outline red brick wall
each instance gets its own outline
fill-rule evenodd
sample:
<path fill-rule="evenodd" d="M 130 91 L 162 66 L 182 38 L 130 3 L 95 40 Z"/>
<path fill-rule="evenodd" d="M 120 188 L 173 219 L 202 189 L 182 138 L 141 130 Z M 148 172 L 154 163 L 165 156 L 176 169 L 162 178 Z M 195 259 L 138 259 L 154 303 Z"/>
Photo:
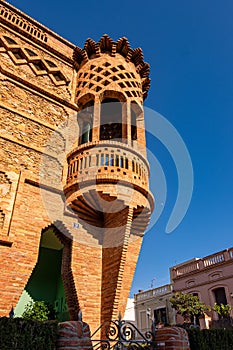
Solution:
<path fill-rule="evenodd" d="M 114 220 L 122 225 L 118 233 L 123 241 L 115 247 L 104 245 L 81 224 L 75 235 L 73 224 L 79 221 L 78 215 L 68 213 L 67 222 L 63 222 L 64 216 L 56 215 L 58 197 L 49 195 L 45 208 L 39 185 L 47 180 L 44 174 L 40 176 L 42 155 L 46 154 L 50 167 L 43 169 L 51 175 L 56 192 L 64 179 L 58 170 L 66 169 L 66 161 L 61 161 L 59 157 L 74 141 L 69 134 L 69 146 L 56 128 L 64 122 L 70 122 L 72 116 L 77 117 L 79 99 L 89 91 L 90 87 L 83 87 L 77 100 L 77 63 L 72 59 L 74 46 L 31 19 L 0 0 L 0 4 L 5 14 L 0 26 L 0 56 L 1 60 L 0 79 L 1 98 L 0 119 L 2 131 L 0 137 L 1 164 L 0 185 L 9 186 L 6 194 L 0 186 L 0 284 L 0 316 L 9 314 L 11 306 L 15 307 L 29 279 L 37 261 L 42 230 L 52 226 L 55 221 L 60 221 L 67 233 L 57 232 L 58 237 L 64 245 L 62 275 L 70 316 L 74 321 L 80 306 L 92 330 L 96 329 L 103 320 L 117 317 L 119 311 L 123 314 L 130 289 L 142 239 L 134 237 L 136 229 L 132 232 L 133 212 L 138 205 L 150 207 L 146 196 L 148 188 L 147 167 L 143 181 L 129 169 L 127 176 L 121 171 L 121 177 L 116 173 L 116 179 L 132 179 L 132 193 L 128 194 L 125 187 L 121 192 L 115 183 L 98 185 L 101 193 L 106 193 L 106 197 L 117 197 L 125 206 L 124 216 L 118 213 L 108 218 L 111 228 Z M 95 61 L 95 65 L 103 66 L 108 59 L 112 67 L 117 66 L 117 84 L 113 79 L 108 87 L 116 93 L 116 97 L 123 94 L 130 110 L 130 103 L 136 101 L 141 105 L 149 87 L 149 81 L 144 72 L 143 76 L 148 84 L 136 84 L 141 78 L 140 73 L 143 57 L 141 51 L 137 51 L 134 62 L 130 61 L 133 50 L 129 50 L 127 59 L 117 50 L 122 48 L 122 38 L 119 42 L 112 45 L 113 54 L 99 52 L 101 56 Z M 138 133 L 138 142 L 134 142 L 134 149 L 145 155 L 145 136 L 143 124 Z M 128 92 L 127 87 L 121 88 L 119 74 L 124 73 L 124 79 L 129 79 L 126 74 L 129 70 L 133 84 Z M 43 35 L 37 38 L 24 28 L 36 28 Z M 21 16 L 20 20 L 29 26 L 20 27 L 11 19 Z M 82 65 L 81 70 L 92 72 L 91 61 Z M 99 92 L 95 89 L 96 101 L 105 95 L 104 89 Z M 58 74 L 63 74 L 63 82 L 55 79 L 54 66 Z M 56 134 L 56 141 L 48 147 L 47 142 Z M 22 57 L 18 60 L 14 53 L 16 48 Z M 111 42 L 110 38 L 101 39 L 103 46 L 105 41 Z M 38 61 L 44 70 L 36 68 Z M 108 179 L 108 174 L 103 173 L 103 179 Z M 105 89 L 103 81 L 98 88 Z M 70 236 L 72 242 L 66 240 L 66 235 Z M 79 136 L 78 131 L 75 135 L 77 141 Z M 139 218 L 140 226 L 144 219 Z M 126 120 L 130 121 L 129 113 Z M 143 166 L 146 161 L 140 161 Z M 93 225 L 93 231 L 98 229 Z M 95 185 L 92 192 L 97 190 Z M 81 81 L 85 79 L 79 75 Z M 12 39 L 15 43 L 12 47 Z"/>
<path fill-rule="evenodd" d="M 85 323 L 81 321 L 71 321 L 69 322 L 63 322 L 59 324 L 58 338 L 57 345 L 57 350 L 71 350 L 75 349 L 80 350 L 91 350 L 93 349 L 92 344 L 90 338 L 90 330 L 88 324 Z"/>
<path fill-rule="evenodd" d="M 163 327 L 165 328 L 158 329 L 156 333 L 156 349 L 165 350 L 190 350 L 188 336 L 187 332 L 183 329 L 178 327 Z"/>

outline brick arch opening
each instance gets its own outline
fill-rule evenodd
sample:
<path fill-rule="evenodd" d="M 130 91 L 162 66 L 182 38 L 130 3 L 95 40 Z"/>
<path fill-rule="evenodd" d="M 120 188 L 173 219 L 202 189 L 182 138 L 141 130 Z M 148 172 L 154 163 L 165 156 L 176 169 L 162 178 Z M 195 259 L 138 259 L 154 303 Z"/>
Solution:
<path fill-rule="evenodd" d="M 61 271 L 61 275 L 64 287 L 64 290 L 66 298 L 70 320 L 78 320 L 79 318 L 80 307 L 79 304 L 78 297 L 74 281 L 73 274 L 71 266 L 72 260 L 72 253 L 73 239 L 71 235 L 62 222 L 57 221 L 54 225 L 51 225 L 55 234 L 62 244 L 64 245 L 62 257 Z M 60 229 L 57 228 L 60 227 Z"/>
<path fill-rule="evenodd" d="M 29 302 L 40 301 L 44 301 L 53 306 L 56 312 L 56 317 L 59 321 L 76 320 L 78 319 L 79 305 L 71 268 L 72 240 L 69 234 L 65 235 L 53 225 L 50 225 L 42 230 L 41 235 L 40 244 L 38 252 L 38 259 L 29 279 L 15 309 L 16 316 L 21 316 L 26 306 Z"/>
<path fill-rule="evenodd" d="M 94 99 L 90 97 L 90 100 L 86 99 L 86 102 L 82 104 L 81 110 L 78 115 L 78 122 L 80 130 L 79 143 L 79 145 L 92 141 L 93 118 L 94 114 Z"/>
<path fill-rule="evenodd" d="M 102 103 L 104 99 L 108 98 L 117 99 L 119 102 L 123 103 L 127 101 L 125 95 L 121 92 L 113 90 L 107 89 L 101 94 L 100 95 L 100 102 Z"/>
<path fill-rule="evenodd" d="M 84 106 L 87 105 L 90 101 L 94 101 L 95 99 L 95 95 L 90 93 L 88 93 L 82 96 L 82 97 L 78 99 L 77 103 L 80 109 L 82 110 L 86 107 Z"/>
<path fill-rule="evenodd" d="M 130 105 L 131 117 L 131 139 L 132 141 L 136 141 L 138 137 L 138 129 L 145 127 L 143 126 L 145 125 L 141 125 L 140 121 L 144 119 L 142 118 L 143 110 L 141 106 L 135 101 L 131 101 Z"/>
<path fill-rule="evenodd" d="M 100 125 L 100 140 L 122 139 L 122 104 L 118 98 L 113 98 L 107 97 L 102 100 L 101 104 Z"/>

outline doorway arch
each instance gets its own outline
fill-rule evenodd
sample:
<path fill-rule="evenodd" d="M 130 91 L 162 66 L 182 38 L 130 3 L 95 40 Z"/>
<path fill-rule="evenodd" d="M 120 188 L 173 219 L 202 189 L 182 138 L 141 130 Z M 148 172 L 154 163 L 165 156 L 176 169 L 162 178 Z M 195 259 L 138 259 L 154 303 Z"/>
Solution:
<path fill-rule="evenodd" d="M 28 302 L 32 301 L 44 301 L 52 305 L 56 312 L 56 316 L 59 321 L 76 320 L 78 319 L 79 305 L 71 268 L 72 240 L 60 232 L 55 226 L 52 225 L 42 230 L 39 249 L 38 258 L 37 262 L 21 296 L 15 309 L 15 316 L 21 316 Z"/>

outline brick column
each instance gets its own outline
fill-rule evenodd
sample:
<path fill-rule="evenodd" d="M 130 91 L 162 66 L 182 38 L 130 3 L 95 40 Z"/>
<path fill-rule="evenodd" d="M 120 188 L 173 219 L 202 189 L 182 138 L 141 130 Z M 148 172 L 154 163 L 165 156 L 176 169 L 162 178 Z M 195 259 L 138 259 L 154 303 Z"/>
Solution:
<path fill-rule="evenodd" d="M 58 327 L 58 338 L 56 350 L 73 350 L 75 349 L 78 350 L 93 350 L 92 344 L 90 336 L 90 330 L 88 324 L 81 321 L 69 321 L 65 322 L 59 323 Z"/>
<path fill-rule="evenodd" d="M 163 350 L 190 350 L 189 341 L 187 332 L 183 328 L 177 327 L 163 327 L 165 328 L 158 329 L 156 333 L 156 339 L 155 337 L 156 343 L 156 349 Z"/>

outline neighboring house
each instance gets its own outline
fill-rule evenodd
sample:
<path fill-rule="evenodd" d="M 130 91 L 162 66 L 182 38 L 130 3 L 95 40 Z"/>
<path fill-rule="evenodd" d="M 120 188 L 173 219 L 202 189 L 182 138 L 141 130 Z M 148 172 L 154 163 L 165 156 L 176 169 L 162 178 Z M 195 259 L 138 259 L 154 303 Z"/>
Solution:
<path fill-rule="evenodd" d="M 136 324 L 138 329 L 143 333 L 150 329 L 154 320 L 157 326 L 161 324 L 166 324 L 175 325 L 175 311 L 171 308 L 170 299 L 172 295 L 172 284 L 168 284 L 163 286 L 145 291 L 141 291 L 134 296 L 135 302 L 135 310 Z"/>
<path fill-rule="evenodd" d="M 170 274 L 174 292 L 180 291 L 186 293 L 194 294 L 199 296 L 200 301 L 212 307 L 213 307 L 215 303 L 229 304 L 233 307 L 233 247 L 202 258 L 197 258 L 172 267 L 170 269 Z M 206 319 L 217 320 L 219 316 L 214 312 L 207 312 Z M 182 321 L 182 318 L 178 317 L 177 322 Z"/>
<path fill-rule="evenodd" d="M 153 319 L 157 325 L 162 324 L 178 324 L 183 323 L 183 319 L 180 315 L 176 315 L 170 304 L 170 298 L 174 292 L 178 292 L 189 293 L 198 296 L 200 301 L 209 306 L 213 307 L 215 303 L 220 304 L 230 304 L 233 308 L 233 247 L 202 258 L 195 258 L 174 266 L 170 268 L 170 274 L 171 284 L 166 285 L 145 291 L 141 291 L 134 296 L 135 302 L 135 308 L 136 324 L 139 330 L 143 332 L 150 329 Z M 205 315 L 205 319 L 199 322 L 202 328 L 208 327 L 211 320 L 218 320 L 217 312 L 209 311 Z M 230 315 L 233 317 L 233 310 Z"/>

